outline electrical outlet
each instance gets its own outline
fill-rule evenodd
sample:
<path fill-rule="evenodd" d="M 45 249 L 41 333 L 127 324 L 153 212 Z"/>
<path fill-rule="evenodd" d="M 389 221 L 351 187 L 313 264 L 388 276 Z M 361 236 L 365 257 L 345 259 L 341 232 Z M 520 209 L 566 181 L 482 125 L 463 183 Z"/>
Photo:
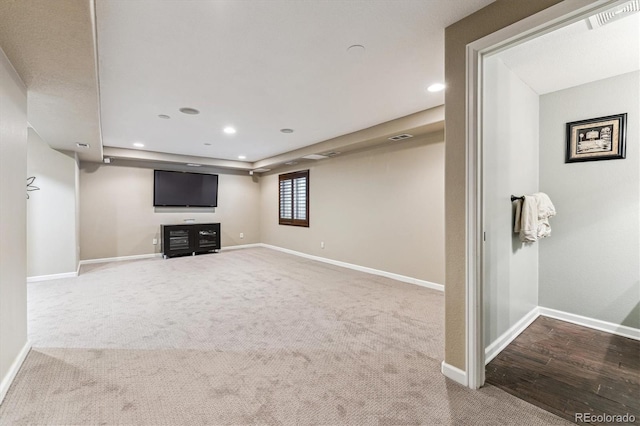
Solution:
<path fill-rule="evenodd" d="M 323 249 L 325 248 L 325 243 L 323 242 L 320 243 L 320 248 Z"/>
<path fill-rule="evenodd" d="M 158 241 L 158 240 L 157 238 L 153 238 L 153 245 L 157 245 Z"/>
<path fill-rule="evenodd" d="M 244 233 L 240 233 L 240 239 L 243 239 L 244 237 Z"/>

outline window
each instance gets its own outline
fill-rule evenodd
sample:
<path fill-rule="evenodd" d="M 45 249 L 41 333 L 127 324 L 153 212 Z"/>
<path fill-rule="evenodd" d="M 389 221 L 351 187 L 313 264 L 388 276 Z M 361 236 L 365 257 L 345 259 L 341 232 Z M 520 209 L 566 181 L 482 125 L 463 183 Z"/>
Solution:
<path fill-rule="evenodd" d="M 288 225 L 309 227 L 309 170 L 306 170 L 279 175 L 279 224 L 284 225 Z"/>

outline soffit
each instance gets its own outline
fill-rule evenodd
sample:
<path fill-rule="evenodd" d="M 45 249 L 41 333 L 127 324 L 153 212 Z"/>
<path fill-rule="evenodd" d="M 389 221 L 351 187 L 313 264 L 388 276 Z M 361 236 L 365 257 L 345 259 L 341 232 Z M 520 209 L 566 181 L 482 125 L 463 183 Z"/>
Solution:
<path fill-rule="evenodd" d="M 28 120 L 46 142 L 55 149 L 79 152 L 81 159 L 100 161 L 102 154 L 102 146 L 100 136 L 97 81 L 91 5 L 91 1 L 63 0 L 11 0 L 0 2 L 0 45 L 25 84 L 28 90 Z M 76 146 L 77 142 L 90 144 L 90 148 L 78 150 Z"/>

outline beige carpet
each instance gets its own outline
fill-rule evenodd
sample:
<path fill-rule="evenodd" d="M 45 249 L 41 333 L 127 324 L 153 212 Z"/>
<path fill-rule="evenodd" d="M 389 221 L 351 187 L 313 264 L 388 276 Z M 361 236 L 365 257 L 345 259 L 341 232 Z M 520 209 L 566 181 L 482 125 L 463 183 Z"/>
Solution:
<path fill-rule="evenodd" d="M 399 425 L 403 424 L 508 425 L 570 424 L 491 386 L 475 392 L 454 383 L 440 375 L 443 343 L 443 293 L 260 248 L 167 260 L 157 259 L 96 265 L 84 268 L 79 278 L 29 284 L 29 329 L 33 348 L 0 407 L 0 425 L 65 425 L 130 424 L 141 425 L 264 424 Z"/>

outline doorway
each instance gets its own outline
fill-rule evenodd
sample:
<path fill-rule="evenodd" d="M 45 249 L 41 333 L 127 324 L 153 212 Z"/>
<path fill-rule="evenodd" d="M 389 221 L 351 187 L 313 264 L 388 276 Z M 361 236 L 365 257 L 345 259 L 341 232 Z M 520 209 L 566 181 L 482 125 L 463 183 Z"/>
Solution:
<path fill-rule="evenodd" d="M 513 232 L 513 205 L 510 198 L 543 190 L 550 180 L 574 180 L 575 169 L 565 172 L 569 177 L 564 179 L 559 172 L 549 170 L 573 165 L 564 165 L 564 124 L 571 120 L 556 114 L 561 123 L 559 134 L 550 135 L 545 126 L 540 126 L 540 121 L 548 118 L 540 103 L 551 103 L 549 93 L 561 92 L 571 86 L 557 87 L 550 91 L 531 88 L 534 84 L 514 71 L 525 70 L 533 74 L 531 63 L 518 69 L 518 60 L 523 63 L 536 59 L 525 52 L 525 42 L 541 45 L 556 33 L 566 35 L 575 29 L 572 25 L 578 23 L 583 25 L 588 18 L 613 7 L 619 7 L 627 1 L 599 2 L 566 15 L 545 20 L 550 23 L 535 27 L 536 19 L 522 22 L 471 44 L 467 47 L 468 87 L 468 146 L 469 158 L 467 171 L 469 192 L 467 222 L 470 233 L 467 290 L 468 309 L 467 316 L 467 367 L 470 387 L 480 387 L 484 382 L 484 361 L 498 353 L 546 308 L 544 315 L 573 310 L 565 304 L 546 307 L 540 303 L 575 302 L 571 298 L 557 297 L 558 287 L 549 287 L 548 270 L 539 266 L 553 261 L 562 262 L 547 246 L 542 253 L 538 247 L 523 246 Z M 631 274 L 623 282 L 616 297 L 608 306 L 609 314 L 613 314 L 615 301 L 630 300 L 623 310 L 628 317 L 622 318 L 606 317 L 601 321 L 619 325 L 619 330 L 634 329 L 638 295 L 634 293 L 629 281 L 635 277 Z M 637 218 L 638 190 L 628 200 L 628 219 Z M 636 240 L 629 240 L 630 249 L 625 253 L 633 255 L 640 245 Z M 555 192 L 562 204 L 573 195 L 569 189 L 569 197 L 563 191 Z M 572 109 L 575 115 L 595 114 L 595 111 Z M 551 69 L 562 69 L 564 64 L 555 62 L 555 68 L 541 67 L 547 75 Z M 638 159 L 628 160 L 625 166 L 631 168 Z M 564 110 L 572 111 L 570 100 L 565 102 Z M 587 291 L 572 298 L 588 297 Z M 494 81 L 485 81 L 492 72 Z M 544 144 L 552 142 L 557 144 L 552 148 Z M 602 167 L 603 162 L 593 162 L 589 166 L 598 164 Z M 577 223 L 575 215 L 566 214 Z M 590 84 L 594 79 L 576 85 Z M 559 132 L 555 122 L 553 132 Z"/>

